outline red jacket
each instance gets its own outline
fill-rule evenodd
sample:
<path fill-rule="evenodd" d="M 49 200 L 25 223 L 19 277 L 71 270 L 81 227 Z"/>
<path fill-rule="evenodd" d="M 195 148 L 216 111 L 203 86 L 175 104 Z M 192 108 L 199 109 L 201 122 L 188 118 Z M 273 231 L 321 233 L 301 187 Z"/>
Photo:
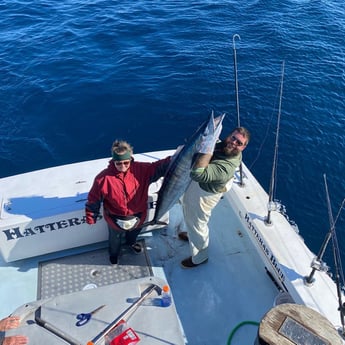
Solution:
<path fill-rule="evenodd" d="M 148 193 L 149 185 L 163 176 L 168 167 L 170 161 L 170 157 L 151 163 L 145 162 L 137 162 L 132 159 L 129 169 L 124 173 L 119 171 L 115 168 L 113 160 L 110 161 L 108 167 L 102 171 L 95 177 L 93 185 L 90 190 L 88 196 L 88 200 L 86 204 L 86 217 L 87 223 L 91 224 L 95 223 L 100 212 L 100 207 L 103 202 L 104 217 L 107 223 L 114 229 L 120 229 L 113 220 L 111 216 L 127 216 L 140 214 L 140 222 L 137 227 L 143 224 L 146 218 L 148 203 Z"/>

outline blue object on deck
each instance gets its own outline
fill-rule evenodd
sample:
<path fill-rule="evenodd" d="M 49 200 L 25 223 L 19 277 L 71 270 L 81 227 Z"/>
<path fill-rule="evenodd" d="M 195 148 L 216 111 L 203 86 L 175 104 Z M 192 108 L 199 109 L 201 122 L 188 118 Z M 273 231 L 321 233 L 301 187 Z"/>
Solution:
<path fill-rule="evenodd" d="M 94 314 L 98 311 L 104 307 L 106 306 L 104 305 L 102 305 L 91 312 L 89 313 L 81 313 L 76 316 L 76 317 L 78 320 L 75 325 L 79 327 L 84 325 L 89 322 L 93 314 Z"/>

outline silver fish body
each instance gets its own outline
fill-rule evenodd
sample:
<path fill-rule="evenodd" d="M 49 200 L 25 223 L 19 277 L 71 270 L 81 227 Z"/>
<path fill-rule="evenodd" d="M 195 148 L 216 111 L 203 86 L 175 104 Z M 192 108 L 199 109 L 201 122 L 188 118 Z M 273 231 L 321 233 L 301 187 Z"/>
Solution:
<path fill-rule="evenodd" d="M 208 121 L 203 122 L 196 132 L 192 135 L 184 146 L 178 148 L 172 158 L 169 166 L 163 180 L 162 185 L 158 193 L 156 208 L 153 220 L 146 223 L 142 226 L 144 227 L 149 225 L 160 224 L 159 219 L 174 206 L 185 192 L 191 182 L 190 172 L 195 154 L 200 152 L 200 148 L 214 146 L 220 134 L 222 127 L 222 122 L 224 115 L 214 118 L 213 111 Z"/>

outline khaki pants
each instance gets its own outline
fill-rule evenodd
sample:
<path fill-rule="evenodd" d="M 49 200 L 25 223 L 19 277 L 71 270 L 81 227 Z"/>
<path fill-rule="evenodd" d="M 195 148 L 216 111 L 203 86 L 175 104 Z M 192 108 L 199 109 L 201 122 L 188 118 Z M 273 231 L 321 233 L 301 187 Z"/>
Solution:
<path fill-rule="evenodd" d="M 199 264 L 208 259 L 209 231 L 208 224 L 213 208 L 217 205 L 223 194 L 224 193 L 210 193 L 205 191 L 200 188 L 198 183 L 193 180 L 183 196 L 182 202 L 184 217 L 188 233 L 193 264 Z"/>

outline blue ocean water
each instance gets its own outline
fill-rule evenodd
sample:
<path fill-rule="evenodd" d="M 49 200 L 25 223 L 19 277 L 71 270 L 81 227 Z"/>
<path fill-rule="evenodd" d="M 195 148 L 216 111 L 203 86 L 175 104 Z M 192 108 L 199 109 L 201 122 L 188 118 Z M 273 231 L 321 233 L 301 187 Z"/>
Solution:
<path fill-rule="evenodd" d="M 3 0 L 0 4 L 1 17 L 0 34 L 0 178 L 52 166 L 108 156 L 113 139 L 122 138 L 132 143 L 136 152 L 175 148 L 184 142 L 213 109 L 217 115 L 226 112 L 223 134 L 229 132 L 237 123 L 235 95 L 233 34 L 241 35 L 236 44 L 241 124 L 251 130 L 252 138 L 243 159 L 267 191 L 272 168 L 283 60 L 284 70 L 276 196 L 286 207 L 290 219 L 296 222 L 302 236 L 313 251 L 317 252 L 330 227 L 323 175 L 327 174 L 327 180 L 334 218 L 345 195 L 344 173 L 345 169 L 345 3 L 333 0 L 160 1 L 96 0 L 79 1 L 27 0 Z M 342 210 L 336 224 L 342 258 L 345 259 L 345 214 Z M 334 264 L 330 246 L 326 252 L 327 264 Z"/>

